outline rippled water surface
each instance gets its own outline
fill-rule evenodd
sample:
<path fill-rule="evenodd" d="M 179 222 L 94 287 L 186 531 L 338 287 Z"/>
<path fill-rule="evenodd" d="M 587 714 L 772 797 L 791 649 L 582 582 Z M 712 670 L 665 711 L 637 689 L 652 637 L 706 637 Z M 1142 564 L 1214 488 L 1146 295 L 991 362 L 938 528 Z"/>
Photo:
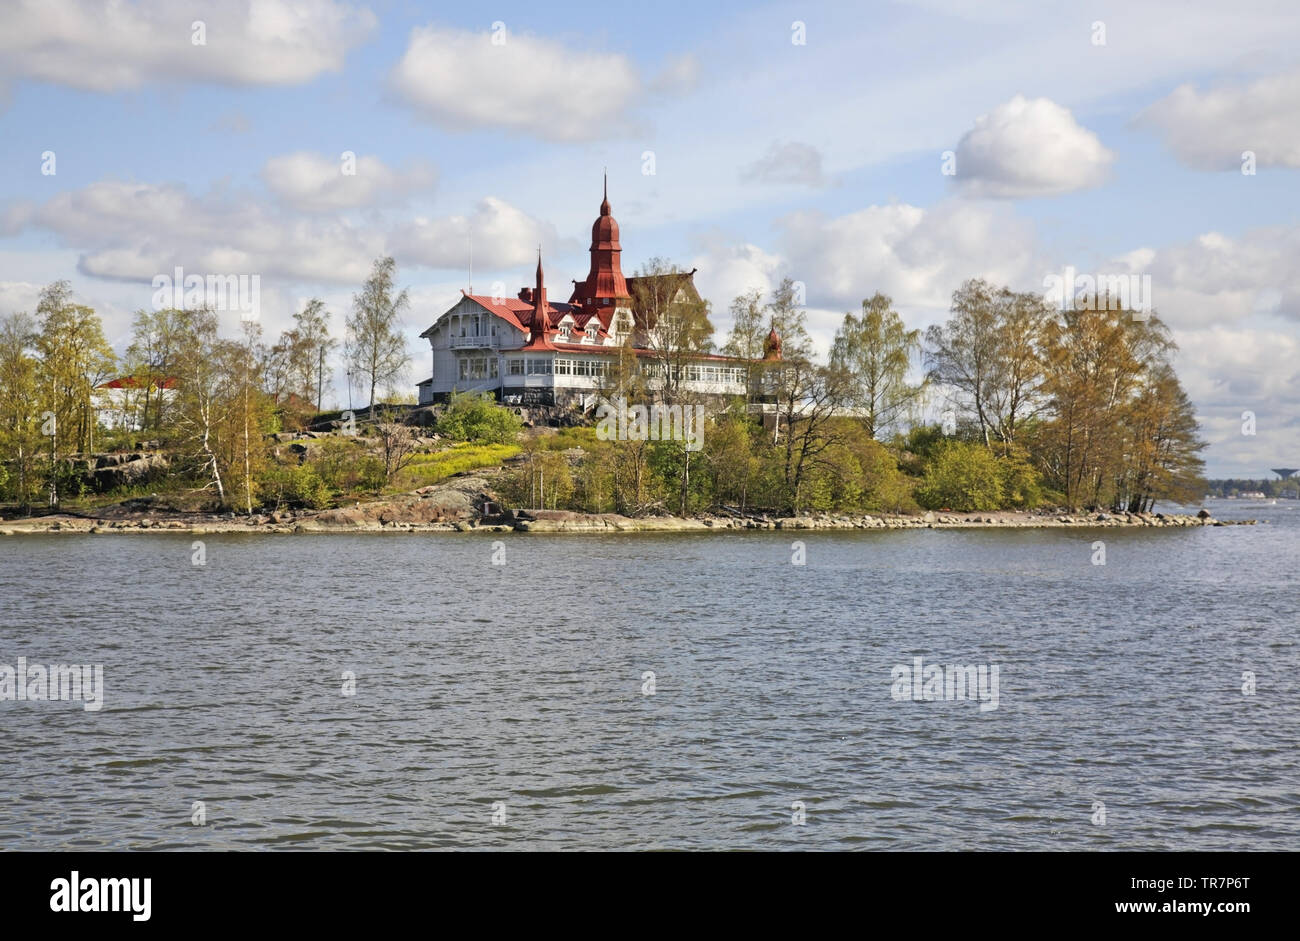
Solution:
<path fill-rule="evenodd" d="M 1300 597 L 1295 580 L 1300 504 L 1211 503 L 1221 517 L 1257 517 L 1268 525 L 1171 531 L 1027 530 L 501 537 L 506 564 L 492 565 L 494 536 L 434 534 L 209 536 L 198 568 L 188 535 L 36 536 L 0 539 L 0 662 L 104 664 L 106 695 L 101 712 L 68 702 L 0 702 L 6 772 L 0 799 L 0 848 L 433 848 L 1300 849 Z M 982 712 L 976 703 L 893 701 L 890 669 L 917 656 L 936 663 L 1000 665 L 999 708 Z M 791 565 L 793 537 L 806 543 L 807 565 Z M 1106 541 L 1107 565 L 1092 565 L 1094 539 Z M 193 801 L 205 802 L 206 826 L 191 824 Z M 344 671 L 356 673 L 355 696 L 342 695 Z M 1257 692 L 1244 696 L 1242 672 L 1256 674 Z"/>

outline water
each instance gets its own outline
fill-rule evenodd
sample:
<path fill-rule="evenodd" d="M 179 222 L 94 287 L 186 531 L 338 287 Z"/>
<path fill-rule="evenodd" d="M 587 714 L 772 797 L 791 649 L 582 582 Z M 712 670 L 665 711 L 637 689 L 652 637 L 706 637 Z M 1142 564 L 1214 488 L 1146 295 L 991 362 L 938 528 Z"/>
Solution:
<path fill-rule="evenodd" d="M 6 772 L 0 800 L 0 848 L 15 849 L 737 848 L 1294 850 L 1300 848 L 1300 704 L 1295 555 L 1300 538 L 1300 504 L 1216 501 L 1216 515 L 1267 520 L 1267 525 L 1170 531 L 906 531 L 568 536 L 395 535 L 206 536 L 206 566 L 193 566 L 192 535 L 42 536 L 0 538 L 0 663 L 103 663 L 107 694 L 98 713 L 71 702 L 0 702 Z M 999 708 L 981 712 L 977 703 L 893 701 L 890 669 L 919 655 L 928 663 L 999 664 Z M 793 537 L 806 543 L 807 565 L 791 565 Z M 1107 565 L 1091 565 L 1093 539 L 1106 541 Z M 356 673 L 356 695 L 342 696 L 344 670 Z M 1256 694 L 1242 694 L 1244 670 L 1257 674 Z M 505 544 L 505 565 L 492 565 L 494 538 Z M 195 800 L 205 802 L 206 825 L 191 823 Z M 645 672 L 654 671 L 655 694 L 643 694 Z"/>

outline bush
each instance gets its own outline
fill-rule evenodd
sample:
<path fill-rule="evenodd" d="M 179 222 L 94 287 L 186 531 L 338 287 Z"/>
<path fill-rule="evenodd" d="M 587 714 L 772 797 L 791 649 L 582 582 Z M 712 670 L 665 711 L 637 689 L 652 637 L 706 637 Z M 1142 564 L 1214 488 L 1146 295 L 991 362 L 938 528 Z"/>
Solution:
<path fill-rule="evenodd" d="M 357 440 L 347 437 L 319 438 L 313 445 L 306 463 L 329 489 L 344 492 L 357 488 L 361 479 L 360 466 L 369 456 Z"/>
<path fill-rule="evenodd" d="M 997 459 L 985 445 L 958 441 L 948 441 L 936 447 L 932 458 L 926 467 L 924 479 L 916 492 L 916 500 L 925 509 L 950 509 L 956 511 L 991 510 L 1004 506 L 1003 470 Z"/>
<path fill-rule="evenodd" d="M 267 469 L 258 479 L 258 491 L 263 503 L 275 506 L 285 503 L 291 506 L 321 509 L 331 505 L 332 497 L 330 489 L 310 465 L 277 464 Z"/>
<path fill-rule="evenodd" d="M 1000 475 L 1005 505 L 1021 509 L 1034 509 L 1043 503 L 1044 497 L 1040 474 L 1030 463 L 1026 453 L 1021 449 L 1014 447 L 1010 455 L 998 459 Z"/>
<path fill-rule="evenodd" d="M 511 411 L 495 404 L 491 396 L 467 393 L 454 395 L 447 410 L 437 423 L 437 432 L 458 440 L 479 444 L 502 444 L 514 442 L 522 426 L 520 419 Z"/>

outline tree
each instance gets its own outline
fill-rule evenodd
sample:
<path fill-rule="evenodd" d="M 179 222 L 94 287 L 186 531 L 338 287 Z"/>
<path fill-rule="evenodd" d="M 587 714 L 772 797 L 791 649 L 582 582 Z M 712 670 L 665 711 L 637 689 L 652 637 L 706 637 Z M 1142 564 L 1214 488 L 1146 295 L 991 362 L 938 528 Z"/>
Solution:
<path fill-rule="evenodd" d="M 992 420 L 992 430 L 1002 443 L 1004 455 L 1010 455 L 1015 441 L 1024 424 L 1036 416 L 1044 405 L 1041 393 L 1044 379 L 1043 363 L 1040 351 L 1044 333 L 1053 316 L 1053 311 L 1041 296 L 1033 293 L 1013 293 L 1004 289 L 996 296 L 997 320 L 993 379 L 987 389 L 987 411 Z"/>
<path fill-rule="evenodd" d="M 40 362 L 39 390 L 47 409 L 55 415 L 57 434 L 76 451 L 92 451 L 95 426 L 94 389 L 113 374 L 117 358 L 104 337 L 101 320 L 92 308 L 72 302 L 70 285 L 65 280 L 50 284 L 42 291 L 36 310 L 38 326 L 35 343 Z"/>
<path fill-rule="evenodd" d="M 657 258 L 647 263 L 638 273 L 634 300 L 635 308 L 640 314 L 644 347 L 650 351 L 649 363 L 658 396 L 668 406 L 681 409 L 683 416 L 691 416 L 700 399 L 687 385 L 703 357 L 711 353 L 713 329 L 708 304 L 688 288 L 687 274 L 675 266 Z M 689 499 L 693 444 L 683 438 L 674 442 L 675 462 L 679 469 L 678 512 L 684 516 Z"/>
<path fill-rule="evenodd" d="M 368 405 L 374 410 L 376 388 L 381 384 L 391 384 L 404 373 L 410 360 L 406 342 L 402 333 L 401 313 L 409 304 L 407 290 L 394 294 L 396 265 L 392 257 L 383 257 L 375 261 L 370 277 L 353 299 L 353 312 L 347 319 L 347 337 L 345 353 L 353 373 L 366 379 L 369 389 Z"/>
<path fill-rule="evenodd" d="M 234 379 L 238 382 L 239 436 L 242 447 L 242 477 L 246 513 L 251 516 L 253 511 L 253 484 L 255 475 L 260 471 L 266 451 L 263 432 L 269 412 L 269 404 L 264 401 L 261 378 L 259 374 L 262 357 L 259 352 L 261 327 L 255 320 L 245 319 L 242 324 L 245 341 L 243 345 L 228 344 L 224 351 L 235 374 Z"/>
<path fill-rule="evenodd" d="M 0 319 L 0 458 L 11 467 L 6 489 L 29 513 L 32 502 L 39 490 L 38 460 L 42 444 L 37 404 L 39 363 L 33 353 L 36 336 L 36 322 L 26 313 L 16 313 Z"/>
<path fill-rule="evenodd" d="M 140 422 L 143 429 L 153 429 L 161 426 L 166 420 L 166 380 L 173 378 L 172 369 L 177 356 L 182 312 L 174 309 L 151 311 L 142 309 L 135 312 L 133 323 L 133 339 L 127 350 L 127 372 L 129 376 L 143 381 L 143 407 Z"/>
<path fill-rule="evenodd" d="M 222 476 L 230 464 L 219 455 L 222 443 L 220 433 L 232 410 L 238 383 L 232 382 L 229 349 L 219 336 L 217 313 L 207 309 L 178 311 L 178 351 L 175 362 L 178 391 L 167 435 L 172 446 L 196 460 L 199 473 L 208 479 L 201 489 L 215 488 L 220 507 L 227 505 L 226 486 Z"/>
<path fill-rule="evenodd" d="M 736 505 L 743 514 L 750 501 L 751 488 L 758 473 L 758 461 L 754 454 L 757 427 L 745 412 L 744 407 L 734 406 L 712 423 L 703 454 L 712 477 L 712 491 L 718 503 Z"/>
<path fill-rule="evenodd" d="M 315 402 L 317 413 L 321 408 L 326 364 L 329 356 L 337 346 L 337 341 L 330 337 L 328 325 L 330 314 L 322 300 L 314 298 L 307 302 L 303 310 L 294 314 L 295 327 L 283 335 L 287 340 L 287 367 L 292 379 L 293 391 L 300 395 L 306 400 Z M 405 351 L 404 340 L 401 347 Z"/>
<path fill-rule="evenodd" d="M 786 435 L 782 458 L 782 467 L 786 504 L 796 515 L 804 504 L 803 486 L 807 473 L 829 448 L 838 443 L 839 437 L 834 421 L 847 396 L 846 375 L 842 370 L 818 366 L 805 356 L 794 359 L 786 359 L 776 371 L 778 408 L 776 418 L 778 429 L 784 424 Z"/>
<path fill-rule="evenodd" d="M 926 332 L 926 357 L 932 379 L 957 391 L 959 407 L 975 415 L 984 442 L 987 446 L 995 423 L 991 408 L 991 399 L 994 395 L 1000 366 L 998 308 L 994 301 L 996 290 L 984 280 L 966 281 L 953 295 L 950 319 L 944 325 L 934 324 Z"/>
<path fill-rule="evenodd" d="M 1043 388 L 1049 399 L 1051 418 L 1044 426 L 1037 444 L 1040 463 L 1071 509 L 1119 504 L 1128 486 L 1126 482 L 1135 453 L 1133 425 L 1135 401 L 1140 400 L 1143 389 L 1162 374 L 1174 347 L 1163 322 L 1153 313 L 1145 320 L 1135 320 L 1130 310 L 1111 310 L 1109 304 L 1101 303 L 1094 306 L 1063 311 L 1045 330 L 1042 355 L 1046 368 Z"/>
<path fill-rule="evenodd" d="M 743 361 L 746 375 L 747 398 L 752 400 L 758 392 L 758 368 L 755 364 L 763 358 L 768 328 L 762 302 L 761 290 L 753 289 L 734 298 L 730 307 L 732 326 L 722 350 L 724 354 Z"/>
<path fill-rule="evenodd" d="M 416 437 L 411 427 L 391 418 L 377 422 L 374 426 L 379 445 L 379 453 L 383 463 L 385 483 L 391 483 L 397 473 L 409 465 L 414 458 L 418 444 Z"/>
<path fill-rule="evenodd" d="M 766 309 L 770 328 L 775 330 L 781 341 L 783 358 L 789 360 L 811 360 L 814 354 L 811 338 L 806 329 L 806 314 L 800 294 L 801 290 L 791 278 L 786 277 L 774 291 Z"/>
<path fill-rule="evenodd" d="M 920 330 L 907 330 L 899 314 L 892 309 L 892 299 L 877 291 L 872 297 L 863 301 L 861 317 L 848 313 L 834 339 L 831 354 L 831 366 L 845 372 L 849 386 L 849 402 L 857 408 L 868 435 L 873 437 L 895 422 L 917 403 L 925 387 L 925 382 L 914 385 L 907 382 L 906 376 L 913 354 L 920 351 Z"/>
<path fill-rule="evenodd" d="M 1126 424 L 1127 438 L 1125 452 L 1129 460 L 1118 483 L 1115 504 L 1135 513 L 1150 510 L 1156 499 L 1166 499 L 1176 502 L 1190 502 L 1204 493 L 1205 483 L 1202 477 L 1204 462 L 1198 454 L 1207 444 L 1198 437 L 1199 427 L 1193 406 L 1172 368 L 1162 362 L 1154 368 L 1132 403 Z"/>

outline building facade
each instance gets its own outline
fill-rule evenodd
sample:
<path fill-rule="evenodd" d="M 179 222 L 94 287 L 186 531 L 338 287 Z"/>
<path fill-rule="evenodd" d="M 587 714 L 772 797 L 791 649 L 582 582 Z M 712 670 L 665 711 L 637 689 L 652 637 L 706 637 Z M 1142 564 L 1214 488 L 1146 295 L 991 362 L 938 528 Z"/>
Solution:
<path fill-rule="evenodd" d="M 521 289 L 515 298 L 466 294 L 420 336 L 430 342 L 432 376 L 419 384 L 419 404 L 444 401 L 454 392 L 488 392 L 510 405 L 593 405 L 622 357 L 630 357 L 652 390 L 664 365 L 646 343 L 647 317 L 634 299 L 653 296 L 673 301 L 700 301 L 691 272 L 629 279 L 622 274 L 619 230 L 606 193 L 592 231 L 590 268 L 585 281 L 576 281 L 567 303 L 549 300 L 540 253 L 533 287 Z M 675 368 L 686 372 L 678 378 L 683 390 L 705 395 L 745 395 L 749 366 L 744 360 L 712 355 L 693 357 Z"/>

